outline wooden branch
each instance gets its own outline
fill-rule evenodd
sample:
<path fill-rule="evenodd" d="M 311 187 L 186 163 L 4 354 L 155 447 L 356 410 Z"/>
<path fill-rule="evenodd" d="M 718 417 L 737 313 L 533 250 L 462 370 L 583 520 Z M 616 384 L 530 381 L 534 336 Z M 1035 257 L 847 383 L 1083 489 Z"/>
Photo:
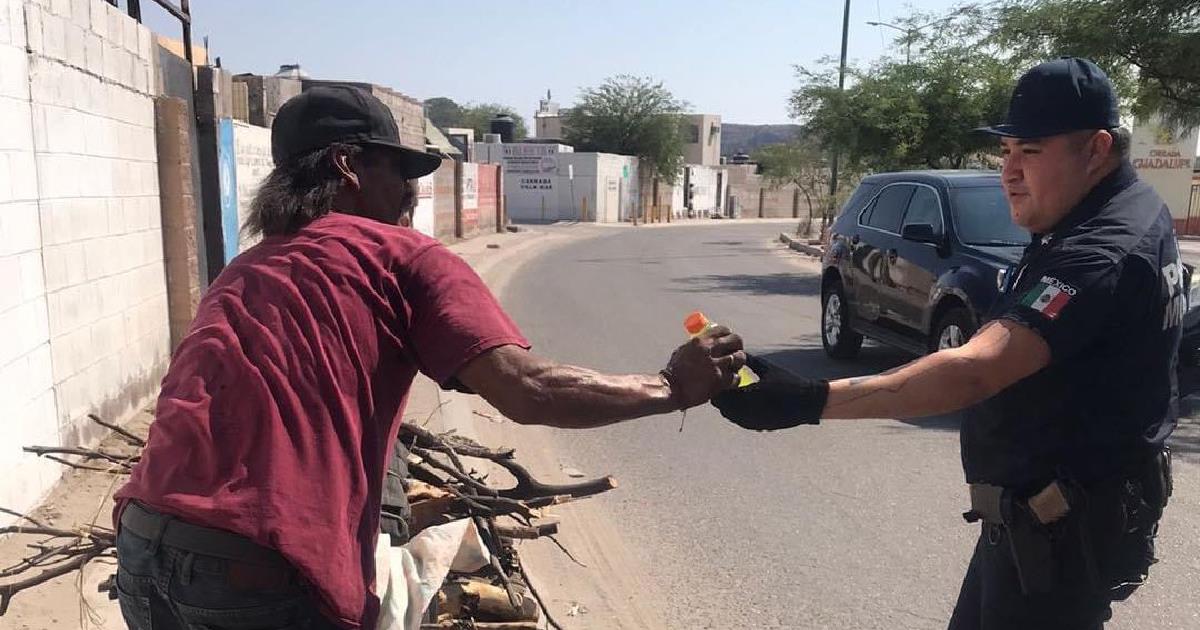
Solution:
<path fill-rule="evenodd" d="M 412 443 L 423 448 L 434 450 L 444 450 L 450 447 L 459 455 L 482 459 L 511 459 L 516 451 L 510 448 L 493 449 L 485 447 L 468 438 L 450 434 L 438 435 L 421 427 L 410 424 L 401 424 L 400 433 L 412 438 Z"/>
<path fill-rule="evenodd" d="M 76 538 L 67 544 L 56 547 L 47 548 L 32 556 L 23 560 L 17 564 L 0 571 L 0 577 L 7 578 L 21 573 L 28 569 L 34 568 L 40 565 L 47 560 L 57 555 L 67 552 L 78 545 L 82 542 L 82 538 Z"/>
<path fill-rule="evenodd" d="M 88 416 L 93 422 L 114 432 L 123 437 L 126 442 L 133 446 L 142 447 L 146 447 L 146 441 L 138 436 L 114 424 L 108 423 L 99 418 L 96 414 L 88 414 Z"/>
<path fill-rule="evenodd" d="M 6 508 L 0 507 L 0 513 L 2 513 L 10 515 L 28 522 L 37 527 L 47 527 L 46 524 L 27 515 Z"/>
<path fill-rule="evenodd" d="M 507 525 L 497 524 L 495 530 L 497 535 L 511 539 L 522 539 L 527 540 L 536 539 L 541 537 L 552 536 L 558 533 L 559 524 L 554 522 L 531 526 L 519 525 Z"/>
<path fill-rule="evenodd" d="M 414 479 L 433 486 L 439 487 L 443 487 L 447 485 L 447 481 L 436 474 L 433 470 L 418 463 L 409 462 L 407 465 L 410 474 Z"/>
<path fill-rule="evenodd" d="M 557 622 L 551 614 L 542 597 L 533 584 L 528 572 L 524 567 L 519 555 L 514 554 L 513 559 L 518 569 L 524 578 L 524 581 L 531 594 L 540 606 L 547 621 L 548 625 L 556 630 L 564 630 L 562 626 Z"/>
<path fill-rule="evenodd" d="M 64 447 L 23 446 L 23 451 L 35 454 L 39 456 L 45 456 L 50 454 L 65 455 L 72 455 L 80 457 L 86 461 L 103 460 L 127 468 L 132 468 L 131 461 L 136 461 L 136 456 L 122 456 L 98 450 L 80 448 Z"/>
<path fill-rule="evenodd" d="M 92 471 L 110 474 L 128 474 L 130 470 L 119 468 L 104 468 L 82 464 L 75 463 L 53 455 L 48 454 L 42 456 L 47 459 L 61 464 L 74 469 Z"/>
<path fill-rule="evenodd" d="M 519 605 L 514 606 L 509 599 L 506 590 L 478 579 L 451 581 L 443 590 L 447 604 L 444 608 L 439 604 L 439 613 L 448 613 L 456 617 L 469 616 L 495 622 L 537 622 L 539 614 L 539 607 L 535 599 L 522 593 L 518 594 Z"/>
<path fill-rule="evenodd" d="M 57 566 L 47 569 L 36 575 L 16 582 L 0 585 L 0 617 L 6 613 L 14 595 L 24 590 L 40 585 L 53 579 L 80 569 L 93 559 L 105 553 L 110 547 L 95 548 L 91 551 L 73 558 Z"/>
<path fill-rule="evenodd" d="M 421 624 L 420 630 L 466 630 L 469 628 L 473 628 L 477 630 L 540 630 L 537 622 L 473 622 L 469 624 L 460 623 L 458 620 L 449 620 L 431 624 Z"/>
<path fill-rule="evenodd" d="M 517 479 L 517 485 L 510 489 L 500 491 L 499 495 L 506 498 L 523 499 L 530 499 L 551 496 L 567 495 L 576 498 L 580 498 L 602 493 L 617 488 L 617 481 L 610 476 L 572 484 L 546 484 L 536 480 L 525 467 L 511 460 L 495 460 L 495 463 L 505 468 L 511 475 Z"/>
<path fill-rule="evenodd" d="M 494 520 L 485 521 L 479 517 L 473 517 L 478 532 L 485 545 L 489 549 L 490 563 L 496 572 L 506 591 L 510 602 L 514 608 L 520 608 L 520 601 L 508 576 L 500 563 L 501 550 L 499 541 L 493 535 L 490 526 L 494 525 Z"/>
<path fill-rule="evenodd" d="M 583 568 L 588 568 L 588 566 L 577 559 L 566 546 L 559 541 L 553 534 L 547 537 L 573 562 L 577 565 Z"/>
<path fill-rule="evenodd" d="M 415 445 L 409 448 L 412 453 L 422 458 L 423 462 L 449 475 L 458 481 L 478 491 L 491 496 L 499 496 L 499 492 L 487 485 L 473 478 L 464 472 L 461 472 L 454 467 L 443 463 L 436 459 L 431 451 Z"/>
<path fill-rule="evenodd" d="M 36 536 L 48 536 L 54 538 L 73 538 L 88 537 L 100 542 L 112 545 L 115 541 L 115 536 L 112 532 L 91 527 L 74 530 L 46 527 L 12 526 L 0 527 L 0 536 L 11 534 L 24 534 Z"/>

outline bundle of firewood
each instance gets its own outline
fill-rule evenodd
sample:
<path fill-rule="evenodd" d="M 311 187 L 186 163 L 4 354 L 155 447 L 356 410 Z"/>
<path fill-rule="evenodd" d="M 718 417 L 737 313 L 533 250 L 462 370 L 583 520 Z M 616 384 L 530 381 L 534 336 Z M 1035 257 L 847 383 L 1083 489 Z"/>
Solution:
<path fill-rule="evenodd" d="M 560 628 L 531 584 L 514 547 L 517 540 L 550 539 L 571 558 L 570 553 L 554 538 L 559 524 L 545 509 L 616 488 L 616 481 L 609 477 L 562 485 L 541 483 L 515 459 L 513 449 L 491 449 L 454 433 L 436 434 L 413 424 L 403 424 L 398 438 L 409 454 L 407 465 L 410 477 L 401 479 L 412 513 L 407 527 L 414 537 L 425 528 L 470 517 L 490 554 L 490 564 L 474 574 L 451 573 L 431 605 L 423 630 L 537 630 L 542 615 L 551 627 Z M 115 531 L 99 525 L 68 529 L 52 527 L 35 519 L 0 507 L 0 511 L 20 518 L 16 525 L 0 528 L 0 534 L 36 537 L 38 541 L 30 544 L 31 554 L 15 565 L 0 570 L 0 616 L 5 613 L 14 595 L 81 568 L 95 558 L 115 558 Z M 128 474 L 139 458 L 144 439 L 92 415 L 91 420 L 113 431 L 122 443 L 116 450 L 30 446 L 23 450 L 77 469 L 113 474 Z M 503 470 L 516 481 L 505 488 L 489 484 L 489 471 L 466 465 L 471 461 Z M 113 588 L 112 577 L 100 586 L 102 590 Z"/>

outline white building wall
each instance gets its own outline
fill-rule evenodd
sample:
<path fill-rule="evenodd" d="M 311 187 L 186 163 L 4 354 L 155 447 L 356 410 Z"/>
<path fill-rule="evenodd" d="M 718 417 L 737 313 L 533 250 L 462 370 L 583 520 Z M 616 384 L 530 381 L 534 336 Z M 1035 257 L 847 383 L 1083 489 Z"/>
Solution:
<path fill-rule="evenodd" d="M 36 443 L 58 444 L 59 438 L 51 359 L 50 333 L 42 255 L 42 238 L 39 217 L 38 186 L 29 86 L 29 56 L 25 53 L 26 39 L 23 3 L 18 0 L 0 0 L 0 280 L 6 290 L 0 291 L 0 389 L 0 468 L 7 473 L 0 482 L 0 505 L 23 511 L 31 507 L 62 473 L 60 465 L 23 453 L 20 446 Z M 0 524 L 10 520 L 0 514 Z"/>
<path fill-rule="evenodd" d="M 0 505 L 21 510 L 32 507 L 57 479 L 60 469 L 20 451 L 25 444 L 82 444 L 98 435 L 85 416 L 92 412 L 116 421 L 148 404 L 165 368 L 169 343 L 155 144 L 150 32 L 102 0 L 39 1 L 0 0 L 0 281 L 19 290 L 0 297 L 0 409 L 0 468 L 10 473 L 0 480 Z"/>
<path fill-rule="evenodd" d="M 1173 131 L 1161 125 L 1158 119 L 1135 122 L 1132 128 L 1131 160 L 1140 178 L 1149 183 L 1165 201 L 1179 228 L 1186 222 L 1193 179 L 1194 153 L 1200 129 Z"/>
<path fill-rule="evenodd" d="M 573 153 L 559 156 L 558 182 L 559 202 L 559 220 L 610 223 L 626 220 L 636 206 L 629 203 L 631 199 L 636 199 L 637 158 L 612 154 L 590 153 Z M 572 170 L 574 174 L 574 181 L 568 176 Z"/>

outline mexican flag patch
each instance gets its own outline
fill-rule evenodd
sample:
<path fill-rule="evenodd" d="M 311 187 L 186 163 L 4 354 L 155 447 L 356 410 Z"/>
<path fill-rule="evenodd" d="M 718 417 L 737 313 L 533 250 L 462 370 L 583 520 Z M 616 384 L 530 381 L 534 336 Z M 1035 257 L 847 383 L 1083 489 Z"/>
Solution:
<path fill-rule="evenodd" d="M 1070 299 L 1076 294 L 1076 290 L 1055 278 L 1044 276 L 1039 283 L 1023 296 L 1020 303 L 1041 313 L 1050 319 L 1056 319 Z"/>

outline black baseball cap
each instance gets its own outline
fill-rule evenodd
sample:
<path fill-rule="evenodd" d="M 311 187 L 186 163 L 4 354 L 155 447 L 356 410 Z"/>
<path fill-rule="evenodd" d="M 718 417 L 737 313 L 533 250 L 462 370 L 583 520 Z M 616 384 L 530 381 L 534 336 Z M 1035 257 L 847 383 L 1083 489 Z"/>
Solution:
<path fill-rule="evenodd" d="M 398 163 L 404 178 L 415 179 L 433 172 L 441 165 L 441 156 L 407 147 L 401 144 L 397 125 L 391 113 L 379 99 L 364 90 L 349 85 L 323 85 L 313 87 L 290 99 L 281 106 L 271 127 L 272 156 L 276 164 L 283 164 L 303 155 L 334 143 L 345 143 L 386 147 L 394 150 L 399 158 Z"/>
<path fill-rule="evenodd" d="M 1012 95 L 1006 122 L 976 130 L 998 136 L 1021 138 L 1042 138 L 1080 130 L 1114 129 L 1120 126 L 1118 100 L 1109 78 L 1096 64 L 1084 58 L 1064 57 L 1037 65 L 1020 77 Z"/>

